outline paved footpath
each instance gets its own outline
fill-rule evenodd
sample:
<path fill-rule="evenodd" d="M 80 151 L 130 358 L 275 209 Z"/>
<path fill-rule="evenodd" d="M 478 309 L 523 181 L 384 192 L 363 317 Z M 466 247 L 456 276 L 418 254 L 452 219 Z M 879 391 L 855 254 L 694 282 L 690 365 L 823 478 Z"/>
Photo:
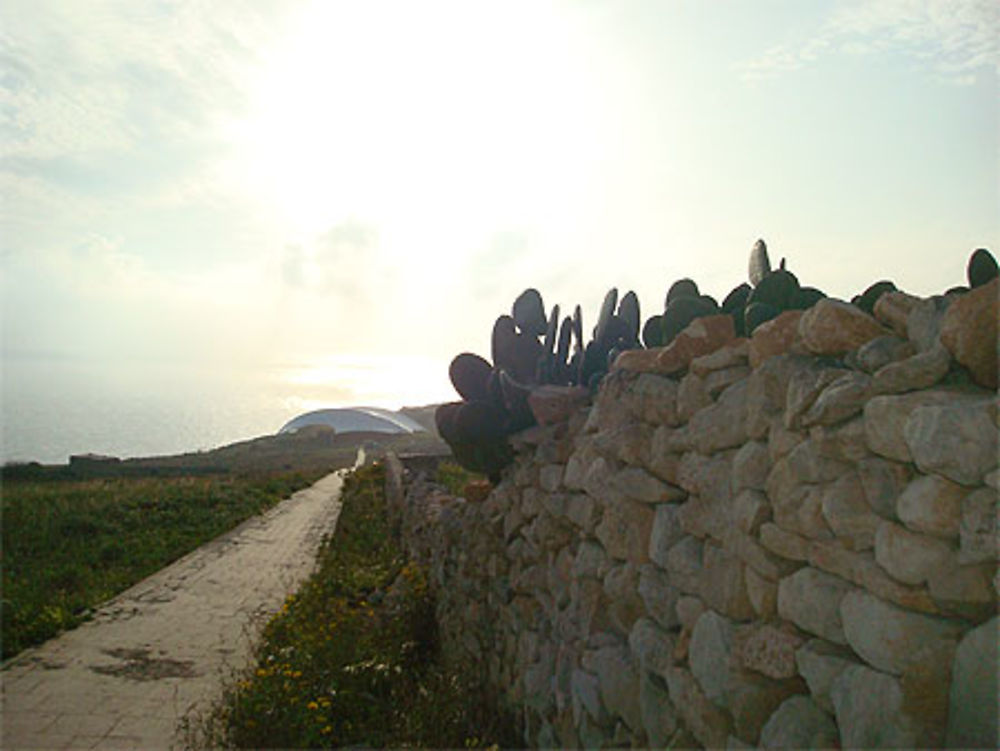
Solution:
<path fill-rule="evenodd" d="M 340 510 L 341 476 L 335 473 L 207 544 L 119 595 L 100 609 L 93 620 L 11 660 L 2 672 L 2 720 L 0 740 L 1 749 L 39 748 L 52 749 L 164 749 L 184 743 L 177 729 L 179 720 L 219 696 L 222 679 L 248 663 L 253 638 L 268 614 L 278 611 L 286 596 L 314 570 L 317 551 L 323 537 L 334 529 Z"/>

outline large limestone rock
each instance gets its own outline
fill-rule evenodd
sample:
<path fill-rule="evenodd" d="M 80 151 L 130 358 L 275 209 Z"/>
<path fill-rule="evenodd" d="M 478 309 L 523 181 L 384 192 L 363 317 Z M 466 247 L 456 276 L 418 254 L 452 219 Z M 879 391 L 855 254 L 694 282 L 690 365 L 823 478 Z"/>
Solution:
<path fill-rule="evenodd" d="M 640 730 L 642 726 L 641 713 L 639 703 L 639 677 L 631 660 L 628 649 L 624 647 L 607 647 L 598 650 L 593 654 L 591 663 L 599 680 L 601 700 L 604 706 L 611 714 L 622 718 L 632 731 Z"/>
<path fill-rule="evenodd" d="M 634 624 L 628 638 L 629 648 L 643 670 L 656 674 L 665 680 L 668 670 L 674 663 L 673 655 L 676 644 L 673 634 L 662 628 L 650 618 L 640 618 Z"/>
<path fill-rule="evenodd" d="M 909 529 L 947 539 L 955 539 L 959 533 L 959 527 L 962 514 L 962 499 L 968 492 L 967 488 L 936 475 L 925 475 L 917 478 L 907 485 L 896 501 L 896 510 L 899 518 Z"/>
<path fill-rule="evenodd" d="M 804 630 L 838 644 L 847 644 L 841 615 L 841 601 L 853 588 L 849 583 L 837 577 L 817 570 L 811 567 L 805 567 L 780 581 L 778 595 L 778 612 L 781 617 L 794 623 Z"/>
<path fill-rule="evenodd" d="M 595 535 L 612 558 L 629 561 L 638 565 L 648 561 L 649 542 L 655 512 L 646 505 L 623 499 L 606 505 L 601 521 L 596 527 Z"/>
<path fill-rule="evenodd" d="M 1000 279 L 995 279 L 989 283 L 981 286 L 953 300 L 945 313 L 941 324 L 940 341 L 950 351 L 957 361 L 968 369 L 977 383 L 989 389 L 996 389 L 998 384 L 997 372 L 998 354 L 998 295 L 1000 291 Z"/>
<path fill-rule="evenodd" d="M 803 313 L 797 310 L 783 312 L 773 319 L 762 324 L 755 329 L 750 340 L 748 351 L 751 368 L 757 368 L 768 359 L 789 352 L 800 338 L 799 331 L 799 323 Z"/>
<path fill-rule="evenodd" d="M 955 400 L 957 393 L 940 390 L 931 390 L 891 396 L 877 396 L 870 399 L 864 406 L 864 423 L 866 442 L 871 451 L 886 458 L 900 462 L 909 462 L 913 460 L 909 444 L 904 435 L 904 429 L 912 413 L 918 408 L 933 405 L 946 404 Z"/>
<path fill-rule="evenodd" d="M 829 297 L 818 302 L 803 314 L 799 324 L 799 332 L 804 344 L 811 352 L 821 355 L 836 355 L 854 350 L 873 339 L 888 333 L 876 320 L 853 305 Z"/>
<path fill-rule="evenodd" d="M 773 679 L 780 680 L 794 677 L 797 673 L 795 654 L 805 639 L 790 628 L 779 628 L 769 624 L 753 625 L 742 634 L 736 651 L 743 667 Z"/>
<path fill-rule="evenodd" d="M 996 561 L 998 552 L 997 531 L 997 521 L 1000 510 L 997 492 L 991 488 L 980 488 L 964 498 L 961 505 L 961 515 L 959 524 L 960 548 L 958 558 L 959 563 L 966 564 Z"/>
<path fill-rule="evenodd" d="M 872 385 L 873 393 L 884 394 L 892 394 L 928 388 L 940 381 L 948 372 L 951 362 L 951 356 L 943 346 L 939 345 L 900 361 L 892 362 L 882 367 L 875 373 Z"/>
<path fill-rule="evenodd" d="M 678 386 L 675 380 L 654 374 L 641 374 L 631 385 L 626 393 L 628 397 L 626 404 L 630 406 L 635 416 L 651 424 L 675 426 L 680 424 L 677 413 L 677 400 Z"/>
<path fill-rule="evenodd" d="M 672 584 L 667 572 L 655 565 L 648 564 L 641 566 L 637 590 L 645 605 L 648 613 L 665 628 L 673 628 L 678 624 L 676 612 L 676 603 L 682 592 Z"/>
<path fill-rule="evenodd" d="M 845 596 L 840 605 L 840 613 L 846 640 L 858 655 L 875 668 L 899 676 L 922 648 L 945 639 L 954 638 L 962 627 L 957 622 L 941 618 L 917 614 L 892 605 L 863 590 L 855 590 Z"/>
<path fill-rule="evenodd" d="M 766 443 L 759 441 L 746 441 L 737 451 L 733 458 L 731 483 L 733 494 L 745 489 L 764 490 L 767 476 L 772 465 Z"/>
<path fill-rule="evenodd" d="M 646 373 L 673 374 L 685 370 L 694 359 L 710 354 L 735 339 L 735 331 L 732 317 L 728 315 L 718 315 L 695 319 L 666 347 L 647 350 L 639 349 L 622 352 L 615 361 L 611 369 Z"/>
<path fill-rule="evenodd" d="M 920 729 L 903 711 L 903 693 L 898 680 L 891 676 L 861 665 L 855 665 L 846 668 L 834 682 L 831 693 L 840 734 L 841 746 L 845 748 L 915 748 L 920 740 Z"/>
<path fill-rule="evenodd" d="M 936 473 L 961 484 L 974 486 L 981 483 L 985 475 L 997 467 L 998 448 L 996 418 L 997 406 L 993 398 L 955 400 L 942 404 L 928 404 L 914 409 L 905 422 L 903 433 L 906 444 L 915 464 L 925 473 Z"/>
<path fill-rule="evenodd" d="M 699 595 L 709 607 L 732 618 L 741 620 L 751 618 L 754 612 L 747 592 L 744 573 L 746 566 L 739 558 L 723 548 L 713 544 L 706 544 L 704 548 L 703 568 L 700 574 Z"/>
<path fill-rule="evenodd" d="M 648 745 L 652 748 L 666 748 L 678 728 L 679 714 L 671 701 L 666 682 L 645 672 L 640 679 L 639 701 L 643 728 L 646 732 Z"/>
<path fill-rule="evenodd" d="M 995 617 L 989 621 L 970 631 L 960 641 L 955 657 L 952 673 L 946 745 L 950 748 L 1000 748 L 998 732 L 998 625 L 1000 621 Z"/>
<path fill-rule="evenodd" d="M 590 391 L 584 387 L 572 386 L 543 385 L 533 388 L 528 398 L 528 405 L 539 425 L 551 425 L 566 421 L 575 412 L 590 400 Z"/>
<path fill-rule="evenodd" d="M 667 567 L 667 559 L 670 548 L 684 536 L 684 532 L 681 527 L 678 507 L 674 504 L 661 504 L 656 507 L 650 539 L 649 557 L 654 562 L 663 567 Z"/>
<path fill-rule="evenodd" d="M 741 380 L 726 389 L 716 403 L 700 411 L 692 417 L 688 425 L 689 438 L 699 452 L 707 455 L 723 449 L 741 446 L 747 440 L 746 423 L 747 406 L 746 401 L 747 381 Z"/>
<path fill-rule="evenodd" d="M 690 371 L 696 375 L 704 377 L 714 372 L 723 371 L 743 366 L 748 362 L 748 340 L 744 338 L 737 338 L 732 342 L 707 355 L 694 359 L 690 366 Z"/>
<path fill-rule="evenodd" d="M 686 495 L 683 490 L 675 486 L 667 484 L 640 467 L 625 467 L 613 475 L 609 480 L 610 486 L 631 500 L 651 504 L 667 503 L 682 500 Z"/>
<path fill-rule="evenodd" d="M 724 696 L 729 679 L 731 654 L 735 629 L 733 623 L 728 619 L 711 610 L 706 610 L 696 623 L 692 632 L 688 655 L 691 672 L 698 681 L 702 691 L 707 698 L 720 706 L 724 706 Z"/>
<path fill-rule="evenodd" d="M 920 298 L 901 291 L 884 293 L 877 300 L 873 311 L 876 319 L 884 325 L 888 327 L 901 337 L 906 338 L 908 334 L 907 322 L 910 314 L 920 302 Z"/>
<path fill-rule="evenodd" d="M 831 717 L 825 712 L 809 697 L 798 695 L 786 699 L 770 717 L 762 730 L 760 738 L 760 746 L 771 751 L 783 750 L 833 748 L 838 745 L 839 738 L 836 726 Z"/>
<path fill-rule="evenodd" d="M 849 650 L 820 639 L 813 639 L 797 650 L 795 656 L 798 673 L 806 680 L 811 696 L 821 708 L 832 713 L 834 708 L 830 693 L 833 683 L 846 668 L 859 663 L 852 658 Z"/>
<path fill-rule="evenodd" d="M 945 542 L 929 536 L 916 533 L 890 521 L 881 521 L 875 536 L 875 555 L 877 563 L 897 580 L 912 585 L 918 585 L 926 582 L 933 573 L 952 564 L 956 558 L 955 551 Z"/>
<path fill-rule="evenodd" d="M 731 717 L 723 710 L 718 707 L 705 696 L 692 674 L 683 668 L 672 667 L 668 675 L 667 680 L 671 701 L 678 710 L 685 724 L 701 744 L 707 748 L 721 748 L 725 746 L 732 727 Z"/>

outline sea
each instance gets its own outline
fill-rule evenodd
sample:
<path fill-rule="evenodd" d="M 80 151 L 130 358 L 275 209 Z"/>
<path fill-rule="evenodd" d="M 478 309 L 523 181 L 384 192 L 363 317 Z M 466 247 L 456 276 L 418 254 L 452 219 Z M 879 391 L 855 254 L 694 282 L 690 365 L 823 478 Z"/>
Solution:
<path fill-rule="evenodd" d="M 212 449 L 238 441 L 276 433 L 289 420 L 313 409 L 354 406 L 377 406 L 393 409 L 449 399 L 450 386 L 440 364 L 409 363 L 409 370 L 427 368 L 431 386 L 422 392 L 392 393 L 392 383 L 401 379 L 386 376 L 387 362 L 342 362 L 255 367 L 202 367 L 189 365 L 131 363 L 115 365 L 55 358 L 10 358 L 0 363 L 0 453 L 3 464 L 36 461 L 45 464 L 65 463 L 73 454 L 92 453 L 126 458 L 167 455 Z M 392 366 L 388 374 L 407 372 Z"/>

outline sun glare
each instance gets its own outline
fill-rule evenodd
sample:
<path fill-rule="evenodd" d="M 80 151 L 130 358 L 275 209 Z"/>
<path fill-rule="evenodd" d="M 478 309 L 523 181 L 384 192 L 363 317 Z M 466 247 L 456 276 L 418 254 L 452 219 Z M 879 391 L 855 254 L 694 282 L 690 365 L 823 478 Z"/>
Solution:
<path fill-rule="evenodd" d="M 353 216 L 379 225 L 385 237 L 447 231 L 469 242 L 478 232 L 555 221 L 578 196 L 585 172 L 598 162 L 603 107 L 586 74 L 592 55 L 560 6 L 531 4 L 493 8 L 463 3 L 317 3 L 307 6 L 255 85 L 252 115 L 237 127 L 245 181 L 286 227 L 306 237 Z"/>

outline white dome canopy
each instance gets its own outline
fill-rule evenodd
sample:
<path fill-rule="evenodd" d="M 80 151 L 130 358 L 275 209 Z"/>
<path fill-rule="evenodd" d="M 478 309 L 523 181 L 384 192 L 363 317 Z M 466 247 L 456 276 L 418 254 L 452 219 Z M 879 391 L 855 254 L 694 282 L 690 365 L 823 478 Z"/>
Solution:
<path fill-rule="evenodd" d="M 317 410 L 300 415 L 287 423 L 279 430 L 279 434 L 294 432 L 304 427 L 314 425 L 325 425 L 330 427 L 337 433 L 364 432 L 377 432 L 395 434 L 404 433 L 425 432 L 423 427 L 405 415 L 389 410 L 371 407 L 358 407 L 354 408 L 334 408 Z"/>

